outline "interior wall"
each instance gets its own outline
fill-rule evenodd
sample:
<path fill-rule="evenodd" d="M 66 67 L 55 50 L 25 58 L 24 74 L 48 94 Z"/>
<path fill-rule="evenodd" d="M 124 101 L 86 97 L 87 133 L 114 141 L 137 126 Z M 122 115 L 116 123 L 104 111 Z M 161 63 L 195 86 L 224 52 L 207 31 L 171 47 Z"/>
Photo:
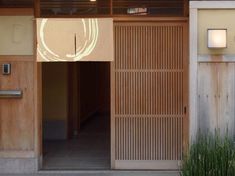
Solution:
<path fill-rule="evenodd" d="M 235 66 L 234 68 L 235 60 L 235 26 L 233 22 L 235 18 L 235 13 L 234 9 L 232 10 L 224 9 L 220 10 L 216 9 L 209 9 L 205 10 L 198 10 L 198 32 L 197 71 L 197 84 L 198 88 L 197 93 L 197 100 L 198 128 L 205 132 L 209 131 L 214 132 L 215 128 L 219 128 L 222 134 L 225 134 L 228 129 L 230 135 L 234 136 L 235 128 L 234 112 L 235 106 L 235 91 L 234 87 L 235 77 Z M 227 29 L 227 41 L 228 47 L 224 49 L 207 49 L 207 28 L 223 28 Z"/>
<path fill-rule="evenodd" d="M 103 113 L 109 113 L 110 109 L 110 74 L 109 70 L 110 65 L 109 62 L 78 62 L 76 63 L 69 63 L 69 112 L 68 127 L 69 125 L 68 131 L 70 139 L 74 135 L 78 134 L 82 124 L 96 113 L 98 112 Z"/>
<path fill-rule="evenodd" d="M 43 85 L 42 89 L 43 95 L 42 93 L 43 112 L 44 134 L 44 139 L 66 139 L 67 137 L 67 129 L 68 107 L 68 73 L 67 67 L 68 67 L 67 63 L 56 63 L 50 62 L 52 63 L 44 63 L 42 66 L 42 85 Z"/>
<path fill-rule="evenodd" d="M 109 101 L 110 88 L 109 81 L 109 63 L 100 62 L 82 62 L 80 63 L 79 64 L 79 75 L 80 107 L 80 122 L 82 123 L 93 114 L 98 111 L 100 112 L 105 110 L 109 105 L 108 101 Z"/>
<path fill-rule="evenodd" d="M 68 98 L 69 104 L 68 102 L 69 107 L 68 126 L 69 126 L 68 131 L 68 137 L 72 139 L 73 135 L 77 135 L 78 134 L 79 126 L 79 114 L 80 110 L 79 103 L 79 91 L 78 87 L 79 79 L 78 81 L 79 75 L 79 71 L 78 73 L 79 68 L 78 67 L 78 63 L 70 62 L 72 63 L 68 63 Z"/>
<path fill-rule="evenodd" d="M 93 62 L 55 63 L 51 63 L 43 63 L 42 69 L 43 81 L 43 117 L 44 139 L 50 140 L 51 139 L 64 139 L 71 138 L 73 135 L 78 133 L 81 125 L 89 118 L 97 112 L 104 113 L 109 113 L 110 107 L 110 83 L 109 62 Z"/>
<path fill-rule="evenodd" d="M 108 114 L 110 114 L 111 102 L 111 96 L 110 73 L 110 62 L 105 62 L 107 63 L 103 63 L 100 67 L 100 80 L 101 84 L 100 91 L 100 98 L 102 101 L 103 99 L 102 104 L 101 112 Z"/>

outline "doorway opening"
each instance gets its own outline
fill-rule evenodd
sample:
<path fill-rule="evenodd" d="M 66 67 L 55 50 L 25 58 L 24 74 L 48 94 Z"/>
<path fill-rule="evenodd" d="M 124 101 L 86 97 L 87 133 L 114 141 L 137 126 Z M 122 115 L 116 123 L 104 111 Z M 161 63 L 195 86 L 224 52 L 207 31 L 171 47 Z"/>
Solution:
<path fill-rule="evenodd" d="M 99 169 L 103 170 L 110 169 L 110 62 L 76 62 L 70 63 L 66 62 L 48 63 L 42 63 L 42 87 L 43 141 L 43 169 L 48 170 L 95 170 Z"/>

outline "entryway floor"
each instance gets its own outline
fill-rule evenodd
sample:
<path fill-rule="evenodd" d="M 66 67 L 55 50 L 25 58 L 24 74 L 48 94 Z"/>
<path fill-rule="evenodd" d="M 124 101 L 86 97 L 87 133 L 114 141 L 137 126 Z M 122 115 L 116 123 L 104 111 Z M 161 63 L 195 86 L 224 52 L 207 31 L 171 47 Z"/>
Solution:
<path fill-rule="evenodd" d="M 177 172 L 165 171 L 167 172 L 159 171 L 101 171 L 95 172 L 97 171 L 91 172 L 74 172 L 60 171 L 62 172 L 54 171 L 43 171 L 36 174 L 10 174 L 6 176 L 179 176 L 179 173 Z M 4 176 L 2 175 L 0 174 L 0 176 Z"/>
<path fill-rule="evenodd" d="M 106 170 L 110 169 L 110 146 L 109 117 L 108 115 L 98 114 L 87 121 L 83 126 L 79 134 L 76 138 L 71 140 L 49 141 L 44 142 L 44 148 L 43 169 L 46 170 Z"/>

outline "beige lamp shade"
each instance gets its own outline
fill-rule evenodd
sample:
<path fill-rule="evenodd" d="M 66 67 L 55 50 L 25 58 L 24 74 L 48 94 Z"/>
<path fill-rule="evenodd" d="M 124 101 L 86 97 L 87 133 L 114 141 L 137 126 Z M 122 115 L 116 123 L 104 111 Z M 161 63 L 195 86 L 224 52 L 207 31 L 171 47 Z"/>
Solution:
<path fill-rule="evenodd" d="M 227 29 L 208 29 L 208 48 L 226 48 L 227 46 Z"/>
<path fill-rule="evenodd" d="M 52 18 L 48 19 L 44 18 L 38 18 L 37 21 L 37 62 L 54 62 L 67 61 L 71 62 L 76 61 L 113 61 L 114 59 L 113 24 L 113 20 L 110 18 L 100 18 L 98 19 L 94 18 L 76 19 Z"/>

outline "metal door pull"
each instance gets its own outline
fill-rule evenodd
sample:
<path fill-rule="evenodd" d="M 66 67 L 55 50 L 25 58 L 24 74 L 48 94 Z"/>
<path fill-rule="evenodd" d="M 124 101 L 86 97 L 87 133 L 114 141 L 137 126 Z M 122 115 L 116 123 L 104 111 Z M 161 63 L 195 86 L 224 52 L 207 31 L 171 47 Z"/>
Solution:
<path fill-rule="evenodd" d="M 22 96 L 23 92 L 20 90 L 0 90 L 0 98 L 22 98 Z"/>

